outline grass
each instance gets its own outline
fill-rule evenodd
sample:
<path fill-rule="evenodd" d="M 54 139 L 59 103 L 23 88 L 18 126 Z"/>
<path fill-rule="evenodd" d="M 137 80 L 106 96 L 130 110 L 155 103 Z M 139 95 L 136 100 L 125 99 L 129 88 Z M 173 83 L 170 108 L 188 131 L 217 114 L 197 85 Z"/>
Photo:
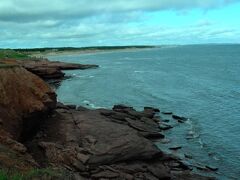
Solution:
<path fill-rule="evenodd" d="M 29 180 L 41 177 L 54 177 L 56 178 L 61 176 L 61 174 L 60 173 L 48 168 L 44 169 L 34 169 L 27 173 L 20 173 L 16 171 L 14 171 L 0 170 L 0 180 Z"/>
<path fill-rule="evenodd" d="M 0 49 L 0 60 L 3 59 L 15 59 L 17 60 L 26 59 L 30 57 L 26 54 L 12 50 L 7 49 L 7 50 Z M 1 63 L 0 61 L 0 69 L 4 69 L 17 67 L 19 65 L 11 64 L 4 64 L 4 62 Z"/>
<path fill-rule="evenodd" d="M 12 50 L 8 49 L 6 50 L 0 50 L 0 59 L 3 58 L 20 59 L 24 59 L 29 57 L 27 54 L 19 52 Z"/>
<path fill-rule="evenodd" d="M 15 173 L 16 174 L 9 175 L 7 171 L 1 170 L 0 171 L 0 180 L 23 180 L 22 176 L 23 178 L 23 176 L 19 174 Z"/>
<path fill-rule="evenodd" d="M 45 48 L 40 48 L 24 49 L 15 49 L 16 51 L 21 52 L 38 52 L 55 51 L 76 51 L 83 50 L 81 51 L 88 50 L 118 50 L 132 48 L 152 48 L 156 46 L 137 45 L 133 46 L 100 46 L 84 47 L 63 47 Z"/>

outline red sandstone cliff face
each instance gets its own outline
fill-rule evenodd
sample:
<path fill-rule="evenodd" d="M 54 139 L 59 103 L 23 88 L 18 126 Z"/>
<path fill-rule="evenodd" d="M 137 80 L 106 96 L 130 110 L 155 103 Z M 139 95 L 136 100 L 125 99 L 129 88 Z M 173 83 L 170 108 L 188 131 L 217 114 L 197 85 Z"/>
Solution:
<path fill-rule="evenodd" d="M 37 126 L 41 121 L 44 114 L 50 111 L 55 108 L 56 102 L 56 95 L 45 82 L 35 75 L 20 67 L 7 67 L 5 68 L 0 68 L 0 120 L 1 128 L 10 133 L 13 137 L 13 138 L 18 140 L 24 136 L 24 131 L 31 133 Z"/>

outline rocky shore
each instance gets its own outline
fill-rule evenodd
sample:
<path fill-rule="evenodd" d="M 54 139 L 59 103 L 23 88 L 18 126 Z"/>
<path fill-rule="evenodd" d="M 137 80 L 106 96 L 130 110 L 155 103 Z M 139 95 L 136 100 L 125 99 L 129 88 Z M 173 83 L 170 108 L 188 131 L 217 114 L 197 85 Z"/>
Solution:
<path fill-rule="evenodd" d="M 210 177 L 205 177 L 192 172 L 192 168 L 177 157 L 165 153 L 155 146 L 154 141 L 164 139 L 164 132 L 173 127 L 171 127 L 158 116 L 160 110 L 152 107 L 145 107 L 143 111 L 137 111 L 132 107 L 128 107 L 124 105 L 116 105 L 111 109 L 101 109 L 91 110 L 84 107 L 77 107 L 74 105 L 65 105 L 56 101 L 56 94 L 42 79 L 46 80 L 63 78 L 64 74 L 60 74 L 61 70 L 95 68 L 97 65 L 84 65 L 68 64 L 57 62 L 51 62 L 47 60 L 39 61 L 20 62 L 16 60 L 1 60 L 0 62 L 7 64 L 13 64 L 18 65 L 4 68 L 0 68 L 0 169 L 13 169 L 25 173 L 32 169 L 41 168 L 50 168 L 59 173 L 49 176 L 39 176 L 38 179 L 71 179 L 75 180 L 88 179 L 127 179 L 132 180 L 182 179 L 186 180 L 191 179 L 215 179 Z M 173 115 L 171 116 L 180 122 L 184 122 L 185 118 Z"/>
<path fill-rule="evenodd" d="M 59 79 L 63 79 L 65 75 L 62 71 L 63 70 L 74 70 L 79 69 L 83 70 L 92 68 L 96 68 L 99 66 L 97 65 L 79 64 L 69 63 L 65 63 L 57 61 L 49 61 L 48 59 L 44 59 L 32 58 L 30 59 L 23 59 L 19 60 L 13 59 L 6 59 L 0 60 L 0 64 L 16 65 L 20 66 L 33 73 L 34 74 L 38 75 L 41 78 L 45 80 Z"/>

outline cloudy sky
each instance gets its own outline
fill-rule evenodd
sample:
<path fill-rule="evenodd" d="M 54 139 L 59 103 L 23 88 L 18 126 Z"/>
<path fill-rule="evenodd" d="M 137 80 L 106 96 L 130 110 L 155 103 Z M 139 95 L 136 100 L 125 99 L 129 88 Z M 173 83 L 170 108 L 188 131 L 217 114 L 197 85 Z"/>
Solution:
<path fill-rule="evenodd" d="M 184 44 L 207 43 L 240 43 L 240 0 L 0 0 L 0 48 L 17 48 L 40 47 L 52 47 L 69 46 L 74 47 L 89 46 L 112 45 L 139 45 Z"/>

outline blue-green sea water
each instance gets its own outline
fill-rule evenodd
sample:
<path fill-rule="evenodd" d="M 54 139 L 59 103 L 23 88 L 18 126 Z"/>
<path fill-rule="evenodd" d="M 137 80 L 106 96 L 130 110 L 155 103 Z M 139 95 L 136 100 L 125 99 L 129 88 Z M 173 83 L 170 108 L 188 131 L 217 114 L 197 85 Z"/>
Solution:
<path fill-rule="evenodd" d="M 194 160 L 203 164 L 211 165 L 219 168 L 218 172 L 218 178 L 223 179 L 240 179 L 240 45 L 187 45 L 185 46 L 169 46 L 145 50 L 127 51 L 120 51 L 90 54 L 79 54 L 60 56 L 50 56 L 48 59 L 79 63 L 96 64 L 101 65 L 98 69 L 66 71 L 66 74 L 72 76 L 72 78 L 65 80 L 57 90 L 59 100 L 65 103 L 89 106 L 93 108 L 102 107 L 110 108 L 115 104 L 126 104 L 134 107 L 138 109 L 147 106 L 159 107 L 162 111 L 171 111 L 177 114 L 190 118 L 189 122 L 174 130 L 170 131 L 167 135 L 174 143 L 183 146 L 183 151 L 192 155 Z M 194 133 L 195 139 L 185 139 L 186 133 Z"/>

